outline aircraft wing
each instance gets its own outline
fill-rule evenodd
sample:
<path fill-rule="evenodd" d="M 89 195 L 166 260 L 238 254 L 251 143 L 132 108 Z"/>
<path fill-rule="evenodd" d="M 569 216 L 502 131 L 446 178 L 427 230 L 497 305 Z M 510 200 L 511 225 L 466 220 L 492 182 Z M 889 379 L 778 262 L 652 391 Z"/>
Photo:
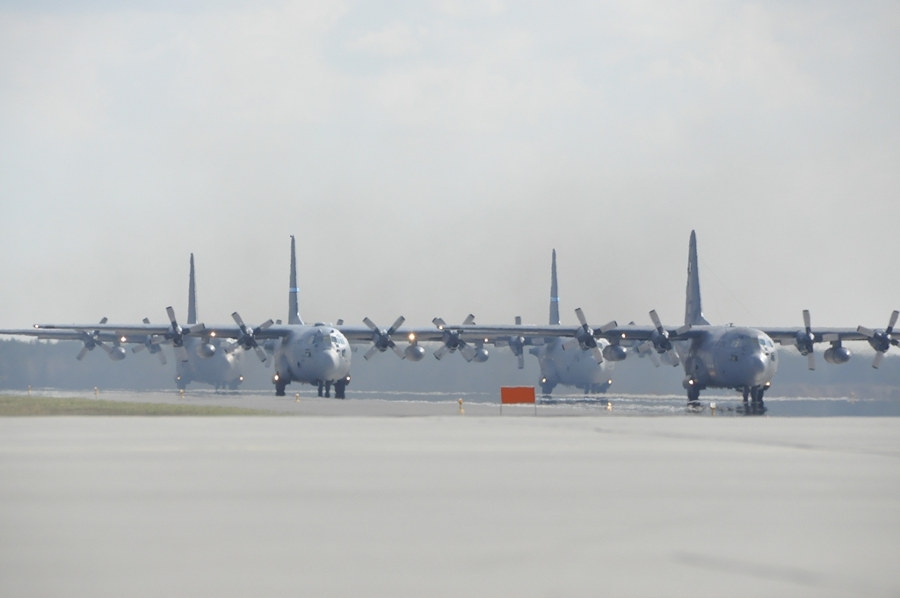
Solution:
<path fill-rule="evenodd" d="M 848 340 L 852 341 L 867 340 L 867 337 L 854 328 L 817 328 L 810 330 L 814 343 L 831 342 L 842 340 Z M 792 328 L 761 328 L 759 329 L 781 345 L 796 345 L 797 334 L 802 335 L 806 334 L 806 329 L 802 327 L 796 327 Z"/>
<path fill-rule="evenodd" d="M 23 336 L 32 336 L 40 339 L 53 340 L 84 340 L 88 335 L 103 341 L 113 341 L 120 340 L 120 336 L 113 330 L 106 330 L 98 331 L 94 330 L 97 325 L 89 329 L 84 329 L 72 327 L 66 328 L 62 327 L 49 329 L 41 327 L 35 327 L 23 329 L 0 329 L 0 335 Z M 89 334 L 92 332 L 96 334 Z"/>

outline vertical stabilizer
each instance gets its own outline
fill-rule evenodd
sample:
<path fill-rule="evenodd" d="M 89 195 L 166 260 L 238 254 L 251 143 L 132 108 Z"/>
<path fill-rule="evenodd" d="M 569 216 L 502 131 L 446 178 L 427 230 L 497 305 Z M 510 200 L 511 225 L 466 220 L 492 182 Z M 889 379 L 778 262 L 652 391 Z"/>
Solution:
<path fill-rule="evenodd" d="M 290 272 L 289 303 L 288 323 L 294 325 L 299 325 L 303 323 L 300 317 L 299 304 L 299 289 L 297 281 L 296 253 L 295 246 L 295 237 L 291 234 L 291 249 Z"/>
<path fill-rule="evenodd" d="M 557 277 L 556 252 L 554 248 L 552 254 L 551 277 L 550 302 L 549 313 L 549 325 L 559 325 L 560 323 L 558 290 Z"/>
<path fill-rule="evenodd" d="M 195 268 L 194 263 L 194 254 L 190 253 L 190 260 L 189 287 L 187 324 L 194 324 L 198 322 L 196 298 Z"/>
<path fill-rule="evenodd" d="M 702 310 L 699 278 L 697 248 L 695 231 L 692 230 L 690 238 L 687 278 L 685 322 L 686 325 L 703 325 L 710 324 L 703 315 Z"/>

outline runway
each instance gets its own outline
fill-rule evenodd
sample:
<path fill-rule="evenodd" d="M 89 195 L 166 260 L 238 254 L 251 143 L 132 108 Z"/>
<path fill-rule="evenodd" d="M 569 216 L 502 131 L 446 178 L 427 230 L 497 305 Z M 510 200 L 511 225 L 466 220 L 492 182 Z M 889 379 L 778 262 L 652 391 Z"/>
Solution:
<path fill-rule="evenodd" d="M 603 408 L 582 417 L 519 416 L 472 416 L 477 404 L 436 403 L 450 413 L 419 415 L 416 402 L 384 401 L 399 417 L 353 412 L 366 401 L 299 400 L 342 410 L 343 416 L 172 418 L 114 417 L 0 418 L 0 594 L 12 596 L 157 596 L 161 595 L 388 596 L 687 596 L 895 596 L 900 594 L 900 576 L 895 563 L 900 540 L 900 419 L 888 417 L 615 417 Z M 287 409 L 299 405 L 288 396 Z"/>
<path fill-rule="evenodd" d="M 584 416 L 595 417 L 639 416 L 743 416 L 740 396 L 736 393 L 708 394 L 703 396 L 702 411 L 686 410 L 686 398 L 682 394 L 652 395 L 612 393 L 587 397 L 582 394 L 556 394 L 549 398 L 538 397 L 538 405 L 508 405 L 500 408 L 499 393 L 477 392 L 418 392 L 354 391 L 344 400 L 317 397 L 312 386 L 302 386 L 283 397 L 274 397 L 274 391 L 241 390 L 232 392 L 218 392 L 208 388 L 192 388 L 184 393 L 175 390 L 137 391 L 103 390 L 82 392 L 50 390 L 34 390 L 33 396 L 80 397 L 119 401 L 226 406 L 268 411 L 281 414 L 335 416 L 446 416 L 459 414 L 460 400 L 465 414 L 472 416 L 497 416 L 536 415 L 542 417 Z M 767 417 L 900 416 L 900 400 L 867 398 L 863 396 L 838 398 L 774 397 L 766 399 Z"/>

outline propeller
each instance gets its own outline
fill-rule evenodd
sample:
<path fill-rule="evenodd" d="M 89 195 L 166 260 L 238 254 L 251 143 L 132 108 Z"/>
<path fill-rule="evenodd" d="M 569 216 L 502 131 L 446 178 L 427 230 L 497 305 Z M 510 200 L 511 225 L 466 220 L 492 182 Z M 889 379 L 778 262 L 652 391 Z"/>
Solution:
<path fill-rule="evenodd" d="M 660 354 L 665 361 L 673 366 L 679 365 L 679 359 L 675 351 L 671 341 L 669 332 L 663 325 L 655 309 L 649 312 L 651 320 L 656 329 L 651 335 L 649 342 L 658 354 Z M 683 329 L 679 329 L 675 332 L 678 334 L 689 328 L 689 325 Z"/>
<path fill-rule="evenodd" d="M 517 358 L 518 369 L 524 369 L 524 348 L 526 340 L 523 336 L 510 337 L 508 342 L 510 349 Z M 516 316 L 514 321 L 516 326 L 521 326 L 522 322 L 522 316 Z"/>
<path fill-rule="evenodd" d="M 892 338 L 892 332 L 900 314 L 896 309 L 891 314 L 887 328 L 883 330 L 874 330 L 858 325 L 857 332 L 867 337 L 869 344 L 876 352 L 872 367 L 877 369 L 891 345 L 896 346 L 900 346 L 900 340 Z"/>
<path fill-rule="evenodd" d="M 472 361 L 475 357 L 477 349 L 460 337 L 461 331 L 457 329 L 449 329 L 442 318 L 436 317 L 432 321 L 439 330 L 443 332 L 442 345 L 434 353 L 435 358 L 439 360 L 448 352 L 454 352 L 458 350 L 466 361 Z M 474 315 L 470 313 L 462 324 L 462 326 L 474 325 Z"/>
<path fill-rule="evenodd" d="M 166 365 L 167 361 L 160 345 L 155 339 L 159 338 L 155 335 L 146 335 L 143 344 L 135 345 L 132 349 L 132 353 L 137 353 L 145 349 L 146 349 L 152 354 L 157 355 L 162 365 Z M 144 324 L 150 324 L 150 319 L 146 317 L 142 320 Z"/>
<path fill-rule="evenodd" d="M 188 361 L 188 356 L 187 351 L 184 346 L 184 335 L 190 332 L 190 329 L 185 329 L 180 326 L 177 321 L 174 310 L 172 306 L 167 306 L 166 311 L 171 327 L 171 332 L 167 333 L 167 338 L 172 342 L 177 358 L 183 362 Z"/>
<path fill-rule="evenodd" d="M 107 349 L 99 337 L 100 331 L 98 330 L 89 331 L 82 331 L 82 338 L 83 346 L 76 357 L 77 360 L 81 361 L 89 351 L 91 351 L 98 346 Z M 100 326 L 107 323 L 108 317 L 104 317 L 99 322 Z"/>
<path fill-rule="evenodd" d="M 581 307 L 575 309 L 576 316 L 581 326 L 576 332 L 576 338 L 582 350 L 590 350 L 597 364 L 602 363 L 603 359 L 601 351 L 594 336 L 594 330 L 590 327 Z M 601 327 L 599 330 L 602 334 L 616 327 L 618 323 L 611 321 Z"/>
<path fill-rule="evenodd" d="M 404 351 L 398 347 L 391 337 L 399 328 L 406 319 L 400 315 L 389 329 L 380 329 L 372 320 L 367 317 L 363 318 L 363 323 L 373 331 L 373 344 L 364 355 L 364 359 L 368 360 L 377 352 L 384 352 L 389 348 L 393 350 L 401 359 L 405 357 Z"/>
<path fill-rule="evenodd" d="M 494 340 L 494 344 L 499 347 L 508 346 L 517 358 L 518 362 L 518 369 L 524 369 L 524 348 L 527 342 L 524 336 L 518 336 L 513 335 L 506 337 L 500 337 Z M 515 326 L 521 326 L 522 322 L 521 316 L 515 316 Z"/>
<path fill-rule="evenodd" d="M 237 311 L 232 313 L 232 317 L 241 330 L 241 336 L 236 339 L 236 343 L 225 350 L 231 353 L 239 347 L 247 350 L 254 349 L 261 362 L 266 362 L 267 356 L 265 351 L 258 343 L 255 337 L 259 332 L 268 328 L 274 324 L 273 320 L 269 319 L 253 329 L 250 329 L 244 322 Z"/>
<path fill-rule="evenodd" d="M 795 343 L 801 355 L 807 356 L 808 360 L 808 370 L 815 370 L 815 365 L 814 344 L 815 336 L 811 330 L 811 321 L 809 309 L 803 309 L 803 318 L 805 329 L 804 331 L 798 331 L 795 336 Z"/>

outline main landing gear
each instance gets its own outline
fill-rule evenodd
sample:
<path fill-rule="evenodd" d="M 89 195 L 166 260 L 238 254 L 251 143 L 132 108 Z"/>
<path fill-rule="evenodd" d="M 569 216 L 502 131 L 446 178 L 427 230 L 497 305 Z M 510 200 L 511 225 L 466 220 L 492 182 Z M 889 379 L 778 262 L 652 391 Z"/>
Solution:
<path fill-rule="evenodd" d="M 333 383 L 334 387 L 334 395 L 336 399 L 345 399 L 345 390 L 348 383 L 347 379 L 341 379 Z M 332 384 L 330 381 L 318 381 L 318 396 L 321 397 L 329 398 Z"/>
<path fill-rule="evenodd" d="M 743 413 L 746 415 L 763 415 L 767 410 L 764 404 L 763 397 L 766 390 L 765 386 L 754 386 L 752 387 L 745 387 L 742 389 L 743 401 Z"/>

